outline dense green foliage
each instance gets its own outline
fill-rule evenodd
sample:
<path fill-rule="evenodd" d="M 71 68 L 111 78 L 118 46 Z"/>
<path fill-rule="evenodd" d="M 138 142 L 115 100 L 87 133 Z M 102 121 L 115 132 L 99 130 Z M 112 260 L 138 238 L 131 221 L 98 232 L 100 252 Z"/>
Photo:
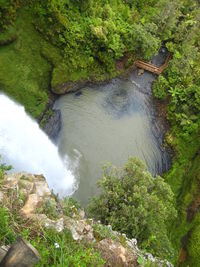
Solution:
<path fill-rule="evenodd" d="M 10 39 L 17 34 L 18 38 L 8 45 L 0 46 L 0 89 L 25 106 L 26 110 L 36 118 L 38 118 L 43 110 L 44 110 L 48 101 L 48 93 L 47 88 L 50 81 L 51 66 L 41 55 L 41 46 L 45 45 L 44 41 L 34 29 L 31 23 L 31 16 L 26 12 L 21 12 L 19 17 L 14 26 L 13 26 L 6 32 L 0 34 L 0 38 L 5 39 Z"/>
<path fill-rule="evenodd" d="M 90 80 L 95 81 L 100 81 L 116 76 L 119 72 L 116 63 L 121 60 L 125 63 L 123 68 L 128 68 L 136 58 L 149 59 L 159 48 L 163 42 L 172 55 L 168 68 L 153 86 L 154 95 L 167 103 L 167 115 L 171 125 L 170 131 L 165 141 L 173 147 L 175 154 L 172 168 L 165 176 L 166 180 L 171 186 L 177 200 L 178 216 L 171 229 L 171 240 L 177 251 L 182 247 L 181 240 L 189 232 L 191 237 L 185 246 L 188 252 L 186 264 L 198 266 L 200 236 L 196 233 L 200 232 L 200 214 L 197 208 L 194 212 L 192 221 L 188 219 L 188 211 L 199 197 L 200 165 L 200 139 L 199 135 L 200 121 L 200 40 L 200 12 L 199 1 L 193 0 L 88 0 L 45 0 L 0 0 L 0 90 L 6 93 L 24 105 L 27 111 L 35 118 L 39 118 L 46 108 L 49 97 L 48 89 L 70 81 Z M 43 118 L 43 124 L 50 114 Z M 1 169 L 0 175 L 5 171 Z"/>
<path fill-rule="evenodd" d="M 79 79 L 84 78 L 92 78 L 95 74 L 95 79 L 98 79 L 98 74 L 110 73 L 111 75 L 115 73 L 115 62 L 126 53 L 129 53 L 146 58 L 150 58 L 159 48 L 160 40 L 155 35 L 157 28 L 155 24 L 149 23 L 142 25 L 139 19 L 139 14 L 135 8 L 131 8 L 122 1 L 117 0 L 107 1 L 102 0 L 97 2 L 92 0 L 83 2 L 66 0 L 58 1 L 49 0 L 47 3 L 43 1 L 38 1 L 33 5 L 37 19 L 35 23 L 37 27 L 47 39 L 55 45 L 60 47 L 63 55 L 63 68 L 68 72 L 68 76 L 73 80 L 77 78 L 77 74 L 80 74 Z M 59 74 L 60 70 L 55 71 L 53 81 L 53 86 L 56 85 Z"/>
<path fill-rule="evenodd" d="M 163 33 L 166 38 L 171 36 L 177 19 L 178 0 L 176 2 L 167 0 L 152 1 L 141 1 L 103 0 L 99 1 L 89 0 L 85 1 L 55 0 L 42 1 L 14 0 L 0 0 L 0 90 L 2 90 L 24 105 L 27 111 L 37 119 L 44 110 L 48 101 L 48 89 L 50 85 L 55 89 L 60 85 L 70 81 L 91 80 L 96 81 L 108 79 L 119 74 L 119 69 L 115 67 L 118 60 L 125 59 L 125 68 L 131 66 L 136 57 L 148 59 L 157 52 L 161 44 Z M 170 9 L 172 13 L 164 13 Z M 175 4 L 176 8 L 172 8 Z"/>
<path fill-rule="evenodd" d="M 200 159 L 199 155 L 200 147 L 200 78 L 199 80 L 200 68 L 199 64 L 200 60 L 200 6 L 198 1 L 184 1 L 184 5 L 182 6 L 180 19 L 177 28 L 172 37 L 166 44 L 167 48 L 171 51 L 173 56 L 167 69 L 154 85 L 154 94 L 161 99 L 167 99 L 168 103 L 168 117 L 171 123 L 171 127 L 170 132 L 167 137 L 167 142 L 172 146 L 176 153 L 174 163 L 172 168 L 166 176 L 166 180 L 168 181 L 177 197 L 178 219 L 174 224 L 172 239 L 178 250 L 181 246 L 188 251 L 185 265 L 198 266 L 200 265 L 199 259 L 200 251 L 198 247 L 200 240 L 198 233 L 200 230 L 200 218 L 198 210 L 198 206 L 200 173 Z M 181 243 L 183 236 L 187 236 L 187 242 Z"/>
<path fill-rule="evenodd" d="M 183 130 L 182 134 L 186 139 L 192 132 L 197 132 L 200 124 L 200 117 L 198 116 L 200 111 L 200 92 L 199 88 L 200 84 L 199 76 L 200 72 L 199 64 L 200 56 L 200 50 L 199 52 L 200 44 L 199 40 L 200 34 L 200 9 L 197 4 L 189 14 L 187 9 L 183 14 L 184 18 L 178 25 L 173 37 L 173 41 L 169 41 L 166 45 L 169 51 L 174 55 L 170 62 L 170 66 L 164 75 L 165 76 L 160 76 L 158 81 L 154 88 L 155 95 L 163 99 L 169 93 L 171 97 L 169 108 L 169 115 L 170 121 L 174 124 L 178 124 Z M 192 9 L 191 5 L 189 9 Z"/>
<path fill-rule="evenodd" d="M 17 0 L 0 0 L 0 30 L 4 29 L 8 28 L 7 27 L 15 18 L 17 6 Z"/>
<path fill-rule="evenodd" d="M 150 251 L 156 255 L 165 258 L 173 258 L 173 249 L 167 234 L 167 224 L 171 219 L 176 217 L 176 211 L 173 204 L 173 194 L 168 184 L 167 185 L 161 177 L 153 178 L 150 173 L 146 171 L 145 167 L 142 162 L 136 159 L 130 158 L 122 170 L 116 168 L 108 165 L 104 170 L 103 177 L 99 183 L 102 192 L 99 197 L 92 199 L 89 209 L 90 214 L 105 224 L 111 224 L 114 229 L 127 234 L 131 238 L 136 237 L 141 247 Z"/>

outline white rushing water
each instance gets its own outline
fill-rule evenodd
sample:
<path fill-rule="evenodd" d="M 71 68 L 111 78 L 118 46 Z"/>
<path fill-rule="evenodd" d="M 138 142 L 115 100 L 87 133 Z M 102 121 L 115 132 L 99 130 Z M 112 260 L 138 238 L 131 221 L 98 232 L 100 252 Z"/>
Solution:
<path fill-rule="evenodd" d="M 63 160 L 59 155 L 57 147 L 52 143 L 44 132 L 39 128 L 38 124 L 27 115 L 23 107 L 17 104 L 4 95 L 0 94 L 0 154 L 4 162 L 13 166 L 13 171 L 23 171 L 30 172 L 34 174 L 43 174 L 47 180 L 48 184 L 53 191 L 61 196 L 65 196 L 70 194 L 73 192 L 75 179 L 72 173 L 68 168 L 69 162 L 66 155 Z"/>

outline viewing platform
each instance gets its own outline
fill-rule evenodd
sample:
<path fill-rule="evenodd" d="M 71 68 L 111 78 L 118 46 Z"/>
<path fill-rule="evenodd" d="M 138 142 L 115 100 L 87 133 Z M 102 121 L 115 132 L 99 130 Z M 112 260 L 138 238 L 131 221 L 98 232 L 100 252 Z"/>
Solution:
<path fill-rule="evenodd" d="M 171 57 L 171 54 L 169 53 L 166 59 L 164 64 L 162 66 L 158 67 L 150 63 L 143 61 L 139 60 L 135 62 L 135 64 L 137 67 L 145 70 L 155 74 L 160 75 L 168 65 L 168 63 Z"/>

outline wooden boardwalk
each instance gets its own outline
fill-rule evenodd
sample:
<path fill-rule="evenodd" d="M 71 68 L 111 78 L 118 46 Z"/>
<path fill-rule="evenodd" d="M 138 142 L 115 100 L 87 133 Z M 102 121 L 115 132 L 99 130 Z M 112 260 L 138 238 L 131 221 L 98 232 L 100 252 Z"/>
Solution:
<path fill-rule="evenodd" d="M 136 61 L 135 64 L 137 67 L 145 70 L 155 74 L 160 75 L 164 70 L 166 68 L 171 57 L 171 53 L 170 55 L 169 53 L 165 61 L 165 62 L 162 66 L 158 67 L 150 63 L 143 61 L 139 61 L 141 60 Z"/>

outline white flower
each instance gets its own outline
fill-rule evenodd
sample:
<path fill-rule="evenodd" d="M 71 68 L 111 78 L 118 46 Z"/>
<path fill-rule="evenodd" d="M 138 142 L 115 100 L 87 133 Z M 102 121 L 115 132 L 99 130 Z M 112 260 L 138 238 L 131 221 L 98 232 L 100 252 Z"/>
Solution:
<path fill-rule="evenodd" d="M 57 250 L 59 247 L 60 247 L 58 243 L 56 242 L 55 241 L 54 245 Z"/>

